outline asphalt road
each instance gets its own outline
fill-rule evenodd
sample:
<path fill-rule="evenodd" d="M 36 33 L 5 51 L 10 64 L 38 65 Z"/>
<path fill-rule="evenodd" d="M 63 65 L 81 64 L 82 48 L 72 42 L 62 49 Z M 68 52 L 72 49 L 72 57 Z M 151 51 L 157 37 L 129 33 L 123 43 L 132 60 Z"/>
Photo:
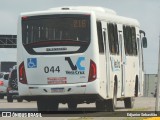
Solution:
<path fill-rule="evenodd" d="M 58 112 L 52 114 L 44 114 L 41 116 L 45 117 L 47 116 L 48 118 L 46 119 L 53 119 L 53 117 L 57 120 L 61 119 L 66 120 L 73 120 L 72 116 L 73 117 L 77 120 L 77 119 L 82 118 L 86 120 L 91 119 L 99 119 L 101 116 L 101 119 L 105 119 L 109 117 L 110 117 L 113 119 L 114 119 L 113 117 L 116 117 L 115 120 L 120 119 L 121 116 L 123 120 L 125 116 L 126 118 L 128 113 L 136 111 L 144 112 L 149 111 L 154 111 L 155 109 L 155 98 L 151 97 L 150 98 L 146 97 L 139 97 L 135 99 L 135 104 L 133 109 L 125 109 L 124 106 L 124 102 L 120 101 L 118 101 L 116 112 L 104 112 L 96 111 L 95 106 L 95 104 L 82 104 L 78 105 L 78 107 L 77 111 L 68 111 L 66 103 L 65 105 L 61 104 L 60 103 Z M 5 99 L 4 100 L 0 99 L 0 112 L 8 111 L 20 113 L 30 112 L 30 110 L 33 114 L 34 112 L 37 113 L 37 107 L 36 102 L 31 102 L 23 101 L 22 103 L 18 103 L 15 99 L 13 103 L 8 103 L 5 97 Z"/>

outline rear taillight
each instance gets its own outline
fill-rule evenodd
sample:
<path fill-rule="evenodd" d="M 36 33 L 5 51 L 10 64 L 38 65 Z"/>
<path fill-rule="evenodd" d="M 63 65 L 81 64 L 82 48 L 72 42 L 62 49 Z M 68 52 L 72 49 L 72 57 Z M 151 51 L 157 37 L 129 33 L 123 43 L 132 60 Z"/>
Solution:
<path fill-rule="evenodd" d="M 7 92 L 8 92 L 13 89 L 11 87 L 7 87 Z"/>
<path fill-rule="evenodd" d="M 23 84 L 27 84 L 27 81 L 25 69 L 24 62 L 22 62 L 19 67 L 19 82 Z"/>
<path fill-rule="evenodd" d="M 3 86 L 4 85 L 3 81 L 0 81 L 0 86 Z"/>
<path fill-rule="evenodd" d="M 28 16 L 24 16 L 23 15 L 22 20 L 27 20 L 28 18 Z"/>
<path fill-rule="evenodd" d="M 89 73 L 88 82 L 90 82 L 94 81 L 97 77 L 97 70 L 95 62 L 94 63 L 91 59 L 90 62 L 90 66 Z"/>

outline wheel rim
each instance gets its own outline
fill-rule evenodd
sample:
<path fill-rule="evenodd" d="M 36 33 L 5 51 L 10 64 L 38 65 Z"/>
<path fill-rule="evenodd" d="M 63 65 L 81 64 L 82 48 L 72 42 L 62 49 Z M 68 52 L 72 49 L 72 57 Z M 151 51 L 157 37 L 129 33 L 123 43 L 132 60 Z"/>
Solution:
<path fill-rule="evenodd" d="M 12 81 L 12 87 L 16 89 L 18 88 L 17 83 L 17 78 L 13 80 Z"/>

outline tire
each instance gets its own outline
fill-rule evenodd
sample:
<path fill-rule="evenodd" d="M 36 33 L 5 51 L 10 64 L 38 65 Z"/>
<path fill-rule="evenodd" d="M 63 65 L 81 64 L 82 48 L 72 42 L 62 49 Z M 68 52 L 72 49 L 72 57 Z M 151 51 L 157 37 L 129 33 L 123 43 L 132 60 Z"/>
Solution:
<path fill-rule="evenodd" d="M 115 82 L 114 84 L 114 90 L 113 95 L 113 99 L 110 99 L 106 101 L 107 107 L 107 111 L 112 112 L 114 112 L 116 108 L 117 102 L 117 86 Z"/>
<path fill-rule="evenodd" d="M 77 103 L 76 102 L 70 103 L 72 102 L 68 102 L 68 109 L 71 111 L 73 111 L 77 109 Z"/>
<path fill-rule="evenodd" d="M 38 109 L 38 111 L 45 111 L 47 108 L 45 104 L 46 104 L 45 101 L 43 102 L 43 100 L 39 100 L 37 101 L 37 109 Z M 45 104 L 44 103 L 45 103 Z"/>
<path fill-rule="evenodd" d="M 136 80 L 135 87 L 135 97 L 138 97 L 138 80 Z"/>
<path fill-rule="evenodd" d="M 12 95 L 7 95 L 7 101 L 9 102 L 13 102 L 13 100 Z"/>
<path fill-rule="evenodd" d="M 2 95 L 0 95 L 0 99 L 4 99 L 4 96 Z"/>
<path fill-rule="evenodd" d="M 59 103 L 53 100 L 51 100 L 41 99 L 37 101 L 37 107 L 38 111 L 44 111 L 42 112 L 47 111 L 57 111 L 58 109 L 58 107 Z"/>
<path fill-rule="evenodd" d="M 134 104 L 134 97 L 128 97 L 130 98 L 125 98 L 124 101 L 125 108 L 133 108 Z"/>
<path fill-rule="evenodd" d="M 11 86 L 14 90 L 18 90 L 18 87 L 17 78 L 13 78 L 15 79 L 11 80 Z"/>
<path fill-rule="evenodd" d="M 96 110 L 99 111 L 106 111 L 107 110 L 106 107 L 106 101 L 104 100 L 98 100 L 100 101 L 96 101 L 95 105 L 96 103 Z"/>
<path fill-rule="evenodd" d="M 23 102 L 23 99 L 21 98 L 17 98 L 17 102 Z"/>
<path fill-rule="evenodd" d="M 51 100 L 48 105 L 48 110 L 51 111 L 58 111 L 58 109 L 59 103 L 57 101 Z"/>

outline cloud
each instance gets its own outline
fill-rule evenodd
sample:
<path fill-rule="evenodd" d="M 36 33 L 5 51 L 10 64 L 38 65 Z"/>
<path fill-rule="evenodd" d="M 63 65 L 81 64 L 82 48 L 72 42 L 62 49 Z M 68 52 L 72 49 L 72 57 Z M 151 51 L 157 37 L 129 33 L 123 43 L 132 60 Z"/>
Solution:
<path fill-rule="evenodd" d="M 16 25 L 17 26 L 16 22 L 17 24 L 17 20 L 16 16 L 13 15 L 13 13 L 6 11 L 0 11 L 0 19 L 1 17 L 0 22 L 0 34 L 16 34 L 16 27 L 17 29 Z"/>

